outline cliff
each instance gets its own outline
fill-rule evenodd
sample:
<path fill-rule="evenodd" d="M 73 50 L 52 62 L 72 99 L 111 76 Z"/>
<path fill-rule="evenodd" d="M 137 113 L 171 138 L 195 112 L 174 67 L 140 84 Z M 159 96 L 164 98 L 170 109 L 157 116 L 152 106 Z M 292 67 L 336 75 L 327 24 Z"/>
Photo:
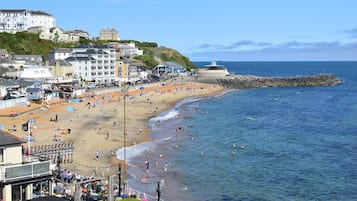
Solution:
<path fill-rule="evenodd" d="M 242 75 L 230 76 L 226 78 L 216 79 L 216 80 L 220 85 L 226 88 L 241 89 L 251 88 L 270 87 L 286 87 L 321 86 L 330 86 L 341 82 L 341 79 L 333 75 L 329 74 L 321 74 L 317 75 L 308 76 L 294 77 L 269 77 L 247 76 Z"/>

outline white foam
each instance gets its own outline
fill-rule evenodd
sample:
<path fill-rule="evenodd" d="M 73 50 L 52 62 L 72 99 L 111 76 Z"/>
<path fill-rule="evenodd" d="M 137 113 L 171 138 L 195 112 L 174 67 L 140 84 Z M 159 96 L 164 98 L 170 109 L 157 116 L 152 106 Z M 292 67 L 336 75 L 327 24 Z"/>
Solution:
<path fill-rule="evenodd" d="M 159 121 L 161 122 L 167 120 L 175 118 L 179 115 L 179 111 L 177 110 L 172 109 L 165 112 L 160 115 L 153 118 L 148 121 L 150 122 L 155 123 Z"/>
<path fill-rule="evenodd" d="M 127 147 L 126 148 L 125 153 L 126 157 L 125 157 L 127 162 L 130 162 L 133 158 L 138 156 L 146 152 L 150 149 L 153 149 L 155 146 L 155 144 L 151 142 L 143 142 L 145 143 L 140 143 L 140 144 Z M 124 147 L 119 149 L 116 152 L 116 157 L 120 160 L 124 160 Z"/>

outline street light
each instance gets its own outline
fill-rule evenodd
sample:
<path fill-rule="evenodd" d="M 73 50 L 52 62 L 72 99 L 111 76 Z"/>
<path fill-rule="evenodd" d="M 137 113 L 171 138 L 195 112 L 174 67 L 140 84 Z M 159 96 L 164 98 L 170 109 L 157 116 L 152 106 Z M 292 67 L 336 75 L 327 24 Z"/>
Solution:
<path fill-rule="evenodd" d="M 156 188 L 157 194 L 157 201 L 160 201 L 160 196 L 161 192 L 160 187 L 160 182 L 161 181 L 157 182 L 157 190 Z"/>
<path fill-rule="evenodd" d="M 120 197 L 121 194 L 121 165 L 119 162 L 119 166 L 118 173 L 119 180 L 118 191 Z"/>
<path fill-rule="evenodd" d="M 126 131 L 126 95 L 127 89 L 125 85 L 124 87 L 124 94 L 123 99 L 124 97 L 123 104 L 123 125 L 124 123 L 123 127 L 124 133 L 123 132 L 124 136 L 124 165 L 123 169 L 124 167 L 124 173 L 126 169 L 125 170 L 126 164 L 126 134 L 127 136 Z M 125 190 L 125 185 L 124 188 L 124 193 L 126 189 Z"/>

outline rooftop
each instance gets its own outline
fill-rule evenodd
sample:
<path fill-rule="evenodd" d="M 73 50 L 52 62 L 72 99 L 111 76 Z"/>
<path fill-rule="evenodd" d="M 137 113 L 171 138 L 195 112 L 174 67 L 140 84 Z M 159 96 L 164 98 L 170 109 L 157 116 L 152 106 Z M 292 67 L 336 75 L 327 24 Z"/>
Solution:
<path fill-rule="evenodd" d="M 20 144 L 24 142 L 18 138 L 17 137 L 10 134 L 4 131 L 0 130 L 0 146 L 4 146 L 9 145 Z"/>

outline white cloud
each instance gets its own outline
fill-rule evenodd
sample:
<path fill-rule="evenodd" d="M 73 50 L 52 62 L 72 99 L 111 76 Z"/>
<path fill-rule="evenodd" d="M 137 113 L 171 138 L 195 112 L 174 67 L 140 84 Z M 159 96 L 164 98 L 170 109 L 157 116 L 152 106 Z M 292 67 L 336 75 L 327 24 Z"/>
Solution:
<path fill-rule="evenodd" d="M 342 43 L 338 41 L 326 42 L 312 42 L 290 41 L 279 44 L 274 44 L 267 42 L 256 42 L 249 40 L 242 40 L 226 46 L 208 44 L 200 45 L 196 51 L 190 54 L 186 54 L 193 60 L 197 58 L 209 58 L 211 57 L 217 60 L 229 60 L 233 61 L 242 60 L 262 60 L 266 61 L 271 60 L 313 60 L 357 60 L 357 42 L 353 43 Z"/>

